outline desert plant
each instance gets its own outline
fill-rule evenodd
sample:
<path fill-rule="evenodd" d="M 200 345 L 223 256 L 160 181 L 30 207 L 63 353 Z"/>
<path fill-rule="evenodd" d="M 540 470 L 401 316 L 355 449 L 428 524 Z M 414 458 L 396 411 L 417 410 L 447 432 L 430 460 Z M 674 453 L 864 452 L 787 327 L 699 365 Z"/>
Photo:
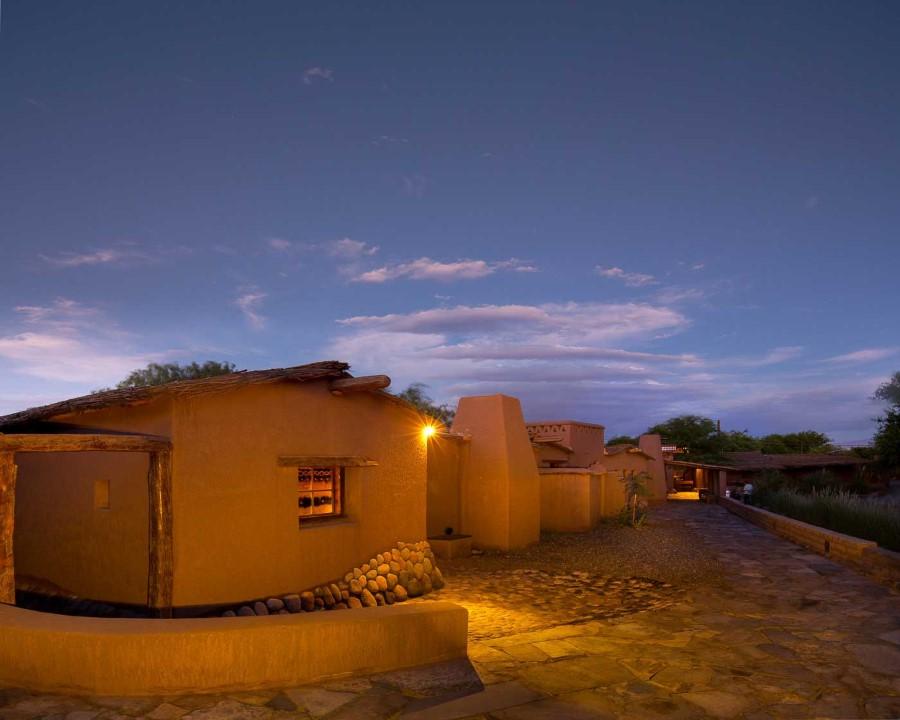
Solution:
<path fill-rule="evenodd" d="M 626 472 L 621 479 L 624 486 L 626 503 L 620 512 L 620 520 L 625 524 L 632 527 L 639 527 L 645 521 L 647 513 L 647 504 L 645 499 L 651 495 L 647 483 L 651 478 L 647 472 Z"/>

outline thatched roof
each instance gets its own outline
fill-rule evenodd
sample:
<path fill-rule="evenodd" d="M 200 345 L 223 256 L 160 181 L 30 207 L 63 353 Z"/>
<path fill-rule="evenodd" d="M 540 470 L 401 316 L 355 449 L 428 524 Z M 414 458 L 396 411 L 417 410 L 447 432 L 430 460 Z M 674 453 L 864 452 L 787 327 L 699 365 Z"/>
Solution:
<path fill-rule="evenodd" d="M 163 385 L 103 391 L 23 411 L 0 417 L 0 431 L 11 426 L 46 420 L 73 413 L 82 413 L 117 406 L 128 406 L 145 403 L 159 396 L 168 395 L 186 395 L 221 391 L 245 385 L 284 382 L 304 383 L 318 380 L 350 377 L 348 364 L 336 361 L 324 361 L 295 367 L 250 371 L 243 371 L 206 378 L 173 382 Z"/>

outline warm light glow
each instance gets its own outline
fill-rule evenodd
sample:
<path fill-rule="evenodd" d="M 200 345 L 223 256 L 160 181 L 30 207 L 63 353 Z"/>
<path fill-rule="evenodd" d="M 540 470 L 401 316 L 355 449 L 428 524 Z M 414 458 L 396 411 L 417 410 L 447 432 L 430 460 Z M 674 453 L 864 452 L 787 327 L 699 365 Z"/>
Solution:
<path fill-rule="evenodd" d="M 429 439 L 434 435 L 436 431 L 436 427 L 431 424 L 425 424 L 422 429 L 422 435 L 425 440 Z"/>

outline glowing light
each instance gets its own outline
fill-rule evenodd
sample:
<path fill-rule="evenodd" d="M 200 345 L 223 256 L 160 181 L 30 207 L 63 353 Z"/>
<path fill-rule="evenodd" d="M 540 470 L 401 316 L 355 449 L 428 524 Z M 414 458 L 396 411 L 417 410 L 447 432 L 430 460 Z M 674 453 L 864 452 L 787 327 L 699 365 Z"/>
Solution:
<path fill-rule="evenodd" d="M 425 440 L 430 438 L 436 433 L 437 429 L 434 425 L 430 424 L 425 424 L 422 429 L 422 435 Z"/>

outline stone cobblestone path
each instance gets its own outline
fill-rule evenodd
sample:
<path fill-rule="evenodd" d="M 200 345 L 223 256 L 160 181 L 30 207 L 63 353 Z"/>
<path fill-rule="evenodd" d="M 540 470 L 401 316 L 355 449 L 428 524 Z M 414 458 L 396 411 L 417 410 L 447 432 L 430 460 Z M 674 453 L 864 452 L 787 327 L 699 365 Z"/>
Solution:
<path fill-rule="evenodd" d="M 33 695 L 14 689 L 0 690 L 0 720 L 127 718 L 175 719 L 308 718 L 367 718 L 515 720 L 613 718 L 655 719 L 726 718 L 900 718 L 900 595 L 852 571 L 773 536 L 714 505 L 671 503 L 653 509 L 649 527 L 636 531 L 621 527 L 593 533 L 548 538 L 539 548 L 510 556 L 488 555 L 446 565 L 447 588 L 438 597 L 465 604 L 471 611 L 469 661 L 308 686 L 246 693 L 160 698 L 79 698 Z"/>

